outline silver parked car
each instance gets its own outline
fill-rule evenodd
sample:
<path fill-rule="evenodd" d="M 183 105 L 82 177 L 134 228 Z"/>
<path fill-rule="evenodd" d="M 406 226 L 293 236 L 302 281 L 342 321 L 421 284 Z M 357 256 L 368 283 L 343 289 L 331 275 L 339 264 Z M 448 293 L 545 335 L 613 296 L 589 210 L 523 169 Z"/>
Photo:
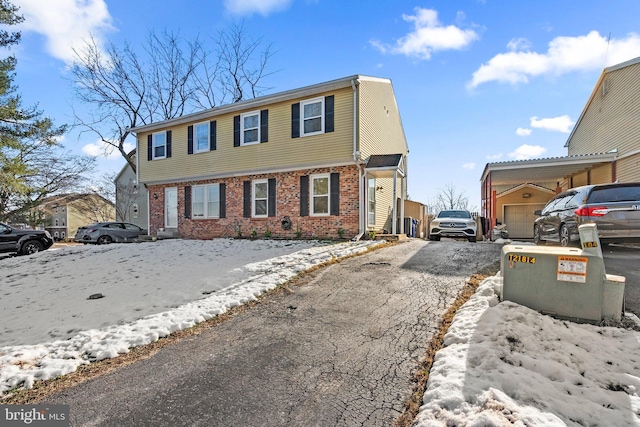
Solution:
<path fill-rule="evenodd" d="M 431 222 L 429 228 L 429 239 L 437 241 L 443 236 L 448 237 L 462 237 L 468 239 L 469 242 L 476 242 L 477 230 L 477 225 L 475 220 L 469 211 L 465 210 L 442 210 Z"/>
<path fill-rule="evenodd" d="M 559 194 L 555 197 L 540 211 L 534 213 L 539 216 L 534 222 L 534 242 L 539 245 L 547 241 L 566 246 L 579 243 L 578 225 L 594 222 L 597 226 L 598 232 L 602 244 L 621 242 L 640 242 L 640 183 L 613 183 L 615 184 L 590 185 L 573 188 Z"/>
<path fill-rule="evenodd" d="M 86 243 L 107 244 L 115 242 L 132 242 L 137 240 L 139 236 L 147 234 L 147 231 L 134 224 L 122 222 L 103 222 L 85 226 L 78 228 L 74 241 L 81 243 Z"/>

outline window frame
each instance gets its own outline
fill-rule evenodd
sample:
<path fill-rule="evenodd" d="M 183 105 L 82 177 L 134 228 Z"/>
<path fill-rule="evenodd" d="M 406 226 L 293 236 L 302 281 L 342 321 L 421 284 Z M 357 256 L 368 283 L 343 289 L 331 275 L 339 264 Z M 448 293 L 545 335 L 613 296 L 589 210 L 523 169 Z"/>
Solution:
<path fill-rule="evenodd" d="M 166 131 L 161 131 L 163 132 L 157 132 L 152 134 L 152 160 L 166 159 L 167 157 L 167 138 Z M 156 156 L 156 149 L 160 147 L 161 145 L 164 149 L 164 155 L 162 156 Z M 162 135 L 164 139 L 164 143 L 162 144 L 158 144 L 157 141 L 157 137 L 159 136 Z"/>
<path fill-rule="evenodd" d="M 201 122 L 193 125 L 193 153 L 199 153 L 206 152 L 210 151 L 210 122 Z M 198 130 L 197 132 L 198 127 L 204 127 L 206 131 L 206 136 L 204 145 L 202 149 L 198 149 Z"/>
<path fill-rule="evenodd" d="M 261 110 L 256 110 L 254 111 L 248 112 L 240 114 L 240 146 L 260 144 L 261 140 Z M 244 123 L 244 119 L 251 116 L 257 116 L 257 126 L 251 128 L 245 129 Z M 257 130 L 257 137 L 255 141 L 245 142 L 245 132 L 253 129 Z"/>
<path fill-rule="evenodd" d="M 325 133 L 325 97 L 316 97 L 318 98 L 307 99 L 309 100 L 300 101 L 300 137 L 311 136 Z M 305 120 L 309 120 L 314 119 L 320 117 L 321 126 L 319 131 L 310 132 L 306 133 L 304 128 Z M 313 104 L 320 103 L 320 115 L 307 118 L 304 115 L 304 109 L 305 105 Z"/>
<path fill-rule="evenodd" d="M 197 220 L 210 219 L 220 219 L 220 183 L 211 183 L 209 184 L 194 185 L 191 190 L 192 194 L 191 199 L 191 219 Z M 218 211 L 216 215 L 211 215 L 209 211 L 209 206 L 210 202 L 209 197 L 210 187 L 217 187 L 217 191 L 218 199 L 215 201 L 218 205 Z M 195 207 L 196 203 L 203 203 L 203 216 L 196 215 L 196 211 Z M 203 198 L 202 202 L 196 202 L 196 194 L 198 189 L 202 189 L 203 193 Z"/>
<path fill-rule="evenodd" d="M 315 174 L 310 176 L 309 183 L 309 202 L 310 206 L 309 213 L 310 216 L 321 217 L 327 217 L 331 215 L 331 177 L 330 173 L 324 173 L 322 174 Z M 316 195 L 314 191 L 314 181 L 317 179 L 322 179 L 326 177 L 327 183 L 327 193 L 322 195 Z M 327 201 L 327 213 L 316 213 L 315 209 L 315 205 L 316 197 L 326 197 Z"/>
<path fill-rule="evenodd" d="M 252 181 L 251 188 L 251 210 L 252 218 L 268 218 L 269 210 L 269 186 L 268 179 L 258 179 Z M 266 197 L 262 198 L 256 198 L 256 184 L 265 184 L 267 188 L 267 193 Z M 266 203 L 265 215 L 260 214 L 260 215 L 256 214 L 256 201 L 262 201 L 263 199 Z"/>

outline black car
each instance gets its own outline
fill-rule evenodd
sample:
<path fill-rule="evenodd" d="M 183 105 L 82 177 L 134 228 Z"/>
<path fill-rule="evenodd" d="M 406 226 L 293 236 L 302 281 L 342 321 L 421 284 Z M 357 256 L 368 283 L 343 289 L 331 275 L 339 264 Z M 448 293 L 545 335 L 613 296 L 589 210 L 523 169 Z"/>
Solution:
<path fill-rule="evenodd" d="M 559 194 L 546 204 L 543 210 L 534 212 L 539 215 L 534 224 L 534 243 L 539 244 L 549 241 L 558 243 L 562 246 L 568 246 L 579 241 L 578 225 L 594 222 L 597 226 L 598 232 L 602 244 L 621 242 L 635 242 L 640 241 L 640 183 L 616 183 L 614 184 L 590 185 L 573 188 Z"/>
<path fill-rule="evenodd" d="M 16 253 L 20 255 L 26 255 L 45 250 L 51 247 L 54 243 L 53 239 L 48 231 L 36 230 L 24 230 L 16 229 L 0 222 L 0 253 Z"/>

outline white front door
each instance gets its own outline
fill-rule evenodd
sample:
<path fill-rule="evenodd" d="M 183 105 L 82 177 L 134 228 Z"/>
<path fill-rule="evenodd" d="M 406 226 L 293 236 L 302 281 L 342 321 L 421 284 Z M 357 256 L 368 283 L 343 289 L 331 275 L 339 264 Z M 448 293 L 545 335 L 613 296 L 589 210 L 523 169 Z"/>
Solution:
<path fill-rule="evenodd" d="M 165 188 L 165 228 L 177 228 L 178 222 L 178 210 L 177 187 Z"/>

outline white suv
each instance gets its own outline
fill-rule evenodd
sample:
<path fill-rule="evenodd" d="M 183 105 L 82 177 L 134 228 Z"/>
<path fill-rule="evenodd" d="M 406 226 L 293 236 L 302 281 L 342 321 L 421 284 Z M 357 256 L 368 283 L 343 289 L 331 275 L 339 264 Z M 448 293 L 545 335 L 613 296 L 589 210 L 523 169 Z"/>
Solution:
<path fill-rule="evenodd" d="M 469 211 L 463 210 L 443 210 L 431 221 L 429 229 L 429 239 L 439 241 L 441 236 L 450 237 L 462 237 L 467 238 L 469 242 L 476 242 L 477 228 L 476 222 Z"/>

